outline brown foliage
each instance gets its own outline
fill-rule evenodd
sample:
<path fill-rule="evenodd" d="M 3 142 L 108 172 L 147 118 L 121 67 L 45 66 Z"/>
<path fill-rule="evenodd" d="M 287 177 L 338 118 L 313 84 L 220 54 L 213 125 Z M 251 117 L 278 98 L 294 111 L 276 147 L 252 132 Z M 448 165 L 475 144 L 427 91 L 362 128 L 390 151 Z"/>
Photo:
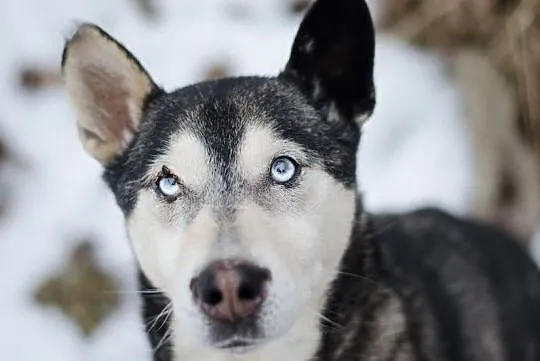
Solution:
<path fill-rule="evenodd" d="M 451 50 L 467 47 L 472 47 L 485 50 L 498 68 L 515 87 L 518 97 L 519 110 L 517 116 L 523 137 L 534 147 L 536 154 L 540 157 L 540 1 L 536 0 L 381 0 L 382 16 L 380 20 L 381 27 L 422 46 Z"/>

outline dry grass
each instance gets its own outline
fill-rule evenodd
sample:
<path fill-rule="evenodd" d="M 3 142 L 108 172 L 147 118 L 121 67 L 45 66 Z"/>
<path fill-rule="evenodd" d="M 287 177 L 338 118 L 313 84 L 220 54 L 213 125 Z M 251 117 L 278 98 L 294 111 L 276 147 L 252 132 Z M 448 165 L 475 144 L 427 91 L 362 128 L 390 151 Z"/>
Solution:
<path fill-rule="evenodd" d="M 390 31 L 421 46 L 453 51 L 469 47 L 484 50 L 514 87 L 518 98 L 519 112 L 516 116 L 517 122 L 525 140 L 534 147 L 536 154 L 540 158 L 540 1 L 536 0 L 382 0 L 383 11 L 380 24 L 382 28 Z"/>

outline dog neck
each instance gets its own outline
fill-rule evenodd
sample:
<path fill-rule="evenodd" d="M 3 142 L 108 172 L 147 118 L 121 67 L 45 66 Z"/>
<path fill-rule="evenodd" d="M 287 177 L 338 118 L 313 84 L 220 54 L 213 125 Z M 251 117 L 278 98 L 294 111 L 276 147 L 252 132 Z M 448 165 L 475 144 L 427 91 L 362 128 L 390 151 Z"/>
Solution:
<path fill-rule="evenodd" d="M 349 246 L 342 260 L 339 273 L 333 283 L 324 308 L 324 316 L 322 321 L 320 346 L 314 359 L 319 360 L 371 360 L 375 361 L 392 359 L 393 345 L 400 344 L 406 325 L 401 303 L 397 297 L 386 285 L 384 267 L 382 262 L 381 253 L 376 237 L 376 231 L 367 214 L 363 213 L 357 218 L 357 223 L 354 228 Z"/>

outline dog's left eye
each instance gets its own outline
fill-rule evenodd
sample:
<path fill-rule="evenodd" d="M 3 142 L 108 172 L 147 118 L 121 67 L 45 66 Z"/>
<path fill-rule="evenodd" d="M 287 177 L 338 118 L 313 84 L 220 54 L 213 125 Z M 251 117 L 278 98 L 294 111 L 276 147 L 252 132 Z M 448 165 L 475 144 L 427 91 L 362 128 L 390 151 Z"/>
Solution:
<path fill-rule="evenodd" d="M 179 184 L 175 177 L 171 176 L 163 176 L 158 179 L 157 184 L 159 192 L 163 195 L 170 198 L 177 197 L 180 193 L 181 189 Z"/>
<path fill-rule="evenodd" d="M 279 157 L 274 160 L 271 166 L 271 170 L 270 172 L 272 179 L 278 183 L 286 183 L 291 181 L 297 174 L 297 170 L 298 166 L 296 162 L 290 158 L 282 156 L 284 157 Z"/>

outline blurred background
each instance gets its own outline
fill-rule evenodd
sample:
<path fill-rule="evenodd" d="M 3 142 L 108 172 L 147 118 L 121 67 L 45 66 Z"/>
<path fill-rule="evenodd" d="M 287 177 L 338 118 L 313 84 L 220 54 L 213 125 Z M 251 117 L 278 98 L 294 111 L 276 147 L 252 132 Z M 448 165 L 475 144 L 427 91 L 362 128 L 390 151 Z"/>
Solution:
<path fill-rule="evenodd" d="M 61 83 L 59 64 L 64 41 L 80 21 L 95 22 L 123 42 L 138 57 L 157 82 L 168 90 L 203 79 L 252 74 L 271 75 L 283 68 L 297 27 L 310 0 L 0 0 L 0 359 L 13 361 L 42 360 L 69 361 L 148 360 L 150 353 L 139 318 L 134 267 L 120 213 L 100 177 L 100 166 L 84 153 L 78 141 L 74 116 Z M 359 185 L 369 212 L 405 211 L 422 206 L 434 206 L 501 227 L 515 235 L 535 256 L 540 255 L 540 170 L 540 37 L 539 0 L 374 0 L 370 2 L 378 28 L 376 79 L 378 104 L 374 115 L 365 126 L 358 162 Z"/>

